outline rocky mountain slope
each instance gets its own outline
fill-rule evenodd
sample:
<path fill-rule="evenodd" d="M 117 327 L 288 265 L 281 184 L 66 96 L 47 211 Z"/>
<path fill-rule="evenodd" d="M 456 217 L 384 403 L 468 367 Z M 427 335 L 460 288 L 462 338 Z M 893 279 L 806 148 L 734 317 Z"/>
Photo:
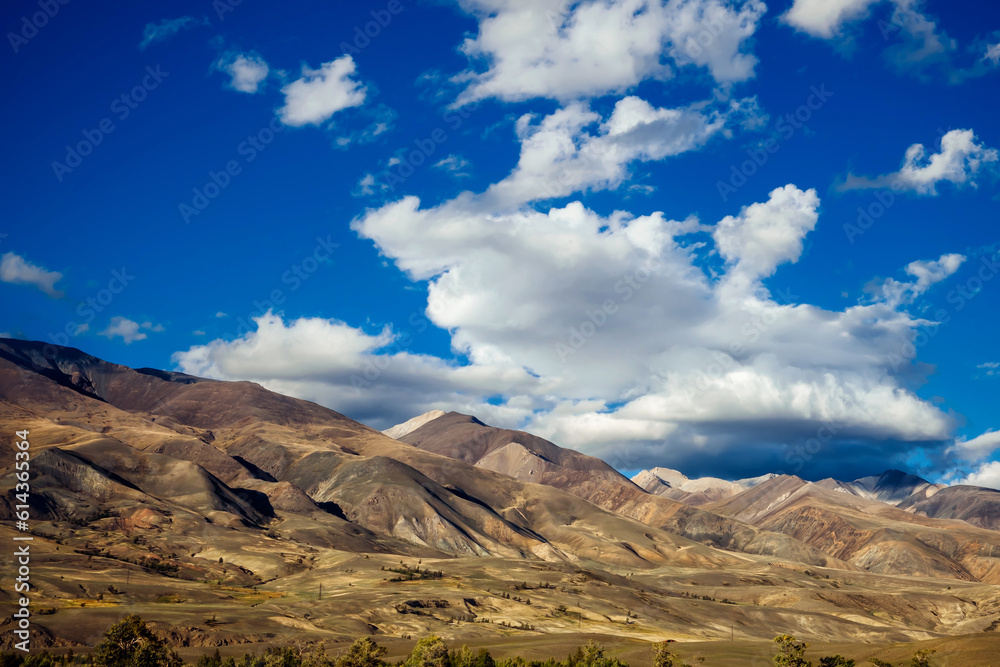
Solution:
<path fill-rule="evenodd" d="M 1000 533 L 975 527 L 965 523 L 930 518 L 910 513 L 883 502 L 843 493 L 791 476 L 781 476 L 763 483 L 728 499 L 705 506 L 708 510 L 746 522 L 764 529 L 785 533 L 868 571 L 923 577 L 952 577 L 972 581 L 1000 583 Z"/>
<path fill-rule="evenodd" d="M 978 527 L 1000 531 L 1000 490 L 964 485 L 942 488 L 930 497 L 920 497 L 920 494 L 913 494 L 897 506 L 902 509 L 934 518 L 961 520 Z"/>
<path fill-rule="evenodd" d="M 672 469 L 658 467 L 648 470 L 644 470 L 634 476 L 632 481 L 651 494 L 663 496 L 689 505 L 700 506 L 730 497 L 762 482 L 777 476 L 773 473 L 753 478 L 731 481 L 710 477 L 691 479 L 680 472 Z"/>
<path fill-rule="evenodd" d="M 825 640 L 902 641 L 980 632 L 1000 624 L 1000 597 L 993 583 L 999 555 L 988 531 L 928 518 L 867 499 L 817 488 L 841 502 L 832 513 L 854 512 L 839 533 L 852 549 L 821 539 L 826 514 L 800 531 L 790 511 L 813 506 L 779 506 L 765 482 L 728 500 L 765 488 L 758 504 L 726 505 L 707 511 L 646 492 L 602 462 L 525 433 L 492 428 L 471 417 L 454 414 L 426 415 L 396 432 L 398 441 L 323 406 L 274 393 L 250 382 L 218 382 L 171 372 L 122 367 L 69 348 L 5 339 L 0 341 L 0 429 L 30 432 L 33 604 L 47 614 L 34 619 L 42 642 L 86 646 L 127 607 L 150 618 L 177 643 L 208 646 L 307 637 L 340 641 L 366 633 L 398 637 L 435 631 L 449 638 L 588 632 L 640 639 L 742 637 L 761 641 L 782 630 Z M 15 479 L 10 438 L 0 440 L 0 538 L 14 536 Z M 882 551 L 864 552 L 858 532 Z M 9 602 L 12 591 L 0 587 L 0 601 Z"/>
<path fill-rule="evenodd" d="M 937 521 L 895 508 L 890 502 L 899 498 L 925 497 L 939 488 L 922 479 L 896 471 L 846 484 L 831 480 L 813 484 L 794 477 L 769 475 L 733 482 L 711 478 L 690 480 L 678 471 L 660 468 L 638 474 L 630 483 L 600 461 L 523 432 L 490 427 L 470 416 L 451 413 L 431 420 L 400 439 L 414 446 L 568 491 L 612 511 L 713 546 L 760 555 L 784 555 L 802 562 L 927 577 L 956 577 L 971 581 L 1000 583 L 1000 534 L 946 521 Z M 701 506 L 680 511 L 670 499 Z M 719 520 L 719 515 L 739 521 L 731 524 Z M 747 524 L 761 530 L 755 534 L 746 532 Z M 634 487 L 640 481 L 645 495 Z M 803 543 L 817 551 L 803 551 Z"/>

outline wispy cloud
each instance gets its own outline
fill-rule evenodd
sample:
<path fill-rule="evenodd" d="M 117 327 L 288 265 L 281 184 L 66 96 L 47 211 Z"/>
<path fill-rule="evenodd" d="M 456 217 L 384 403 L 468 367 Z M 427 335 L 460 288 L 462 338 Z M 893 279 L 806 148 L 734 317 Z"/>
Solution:
<path fill-rule="evenodd" d="M 961 129 L 948 131 L 941 139 L 939 152 L 928 155 L 923 144 L 913 144 L 906 150 L 902 166 L 898 171 L 871 178 L 849 174 L 837 188 L 844 190 L 875 188 L 891 188 L 900 192 L 909 191 L 924 195 L 937 195 L 936 186 L 941 183 L 950 183 L 957 186 L 966 185 L 976 187 L 975 178 L 979 171 L 998 162 L 1000 155 L 996 149 L 988 148 L 978 141 L 972 129 Z"/>
<path fill-rule="evenodd" d="M 41 267 L 29 262 L 21 256 L 9 251 L 0 258 L 0 281 L 15 284 L 32 285 L 53 298 L 60 298 L 64 295 L 62 291 L 55 289 L 55 283 L 62 279 L 63 274 L 53 271 L 48 271 Z"/>
<path fill-rule="evenodd" d="M 470 163 L 460 155 L 450 154 L 445 158 L 434 164 L 434 167 L 451 173 L 457 177 L 469 176 L 469 174 L 465 169 Z"/>
<path fill-rule="evenodd" d="M 144 29 L 143 38 L 139 45 L 139 50 L 144 50 L 152 44 L 164 41 L 183 30 L 201 26 L 205 26 L 209 25 L 209 21 L 205 18 L 199 19 L 189 16 L 185 16 L 175 19 L 165 19 L 155 23 L 147 23 Z"/>
<path fill-rule="evenodd" d="M 110 339 L 120 336 L 127 345 L 133 342 L 147 339 L 149 335 L 141 330 L 153 332 L 160 332 L 164 331 L 164 327 L 159 324 L 154 324 L 149 321 L 145 321 L 141 324 L 128 318 L 120 316 L 116 316 L 111 319 L 108 327 L 99 334 Z"/>

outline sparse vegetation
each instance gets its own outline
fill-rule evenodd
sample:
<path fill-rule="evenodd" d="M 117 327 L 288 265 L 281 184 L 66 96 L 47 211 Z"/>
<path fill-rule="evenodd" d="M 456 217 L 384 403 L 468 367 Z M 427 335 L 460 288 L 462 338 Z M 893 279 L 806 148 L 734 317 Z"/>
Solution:
<path fill-rule="evenodd" d="M 846 658 L 838 654 L 838 655 L 823 657 L 820 661 L 820 667 L 855 667 L 855 660 Z"/>
<path fill-rule="evenodd" d="M 180 667 L 183 663 L 179 656 L 166 642 L 155 635 L 138 615 L 133 614 L 126 617 L 109 628 L 91 656 L 93 664 L 108 667 Z"/>
<path fill-rule="evenodd" d="M 799 642 L 794 636 L 785 634 L 775 638 L 774 641 L 779 647 L 779 653 L 773 657 L 773 664 L 779 667 L 812 667 L 812 663 L 806 660 L 804 656 L 807 644 L 803 642 Z"/>
<path fill-rule="evenodd" d="M 400 575 L 387 580 L 393 582 L 415 581 L 422 580 L 433 580 L 442 579 L 444 576 L 442 571 L 433 571 L 429 569 L 422 569 L 418 566 L 412 568 L 403 564 L 398 568 L 381 568 L 385 571 L 394 572 Z"/>

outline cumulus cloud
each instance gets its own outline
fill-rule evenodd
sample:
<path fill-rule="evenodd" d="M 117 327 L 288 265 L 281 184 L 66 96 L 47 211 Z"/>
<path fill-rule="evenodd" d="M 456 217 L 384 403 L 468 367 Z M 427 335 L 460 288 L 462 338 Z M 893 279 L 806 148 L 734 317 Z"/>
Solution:
<path fill-rule="evenodd" d="M 242 53 L 230 52 L 222 55 L 214 64 L 214 68 L 231 76 L 228 86 L 235 90 L 252 94 L 257 92 L 261 83 L 265 80 L 269 72 L 269 66 L 260 56 L 254 53 Z"/>
<path fill-rule="evenodd" d="M 98 333 L 110 339 L 120 336 L 127 345 L 133 342 L 147 339 L 149 335 L 141 330 L 155 332 L 163 332 L 165 328 L 161 325 L 146 321 L 141 324 L 128 318 L 120 316 L 115 316 L 111 320 L 107 328 Z"/>
<path fill-rule="evenodd" d="M 281 88 L 285 98 L 285 104 L 277 112 L 282 122 L 289 126 L 320 125 L 326 122 L 336 113 L 346 108 L 359 106 L 365 101 L 366 88 L 360 83 L 352 78 L 356 71 L 356 64 L 350 55 L 345 55 L 335 60 L 321 64 L 319 69 L 314 70 L 305 65 L 302 69 L 302 77 Z"/>
<path fill-rule="evenodd" d="M 790 184 L 771 192 L 767 202 L 753 204 L 745 208 L 736 216 L 728 216 L 716 225 L 713 236 L 718 251 L 731 267 L 727 273 L 727 278 L 751 281 L 772 275 L 780 264 L 797 262 L 802 252 L 802 241 L 806 234 L 814 228 L 818 218 L 819 198 L 814 190 L 803 191 Z"/>
<path fill-rule="evenodd" d="M 1000 461 L 983 463 L 976 471 L 971 473 L 959 481 L 958 484 L 962 484 L 996 489 L 1000 490 Z"/>
<path fill-rule="evenodd" d="M 144 28 L 143 39 L 138 46 L 142 51 L 152 44 L 163 41 L 183 30 L 195 27 L 210 25 L 206 18 L 199 19 L 189 16 L 185 16 L 175 19 L 165 19 L 155 23 L 147 23 Z"/>
<path fill-rule="evenodd" d="M 543 212 L 528 207 L 500 212 L 484 209 L 484 200 L 466 196 L 426 209 L 412 196 L 365 213 L 353 225 L 413 280 L 429 282 L 426 313 L 414 313 L 403 329 L 369 333 L 332 320 L 261 318 L 256 331 L 234 341 L 220 340 L 177 354 L 182 371 L 214 377 L 253 379 L 271 388 L 325 403 L 383 427 L 433 408 L 469 411 L 500 425 L 521 427 L 628 467 L 672 465 L 696 470 L 708 456 L 721 457 L 735 474 L 769 468 L 804 473 L 794 447 L 831 430 L 837 436 L 807 463 L 814 469 L 844 460 L 885 465 L 887 457 L 929 440 L 944 440 L 952 427 L 951 418 L 907 389 L 895 374 L 919 321 L 883 299 L 837 312 L 798 302 L 793 295 L 771 295 L 759 280 L 802 255 L 802 240 L 816 223 L 819 205 L 817 194 L 788 185 L 714 226 L 695 219 L 671 220 L 662 214 L 602 216 L 575 202 Z M 469 362 L 460 364 L 409 352 L 411 342 L 432 324 L 451 332 L 453 348 Z M 713 240 L 727 262 L 722 276 L 714 276 L 700 266 L 699 247 Z M 504 399 L 497 407 L 486 400 L 499 393 Z"/>
<path fill-rule="evenodd" d="M 581 103 L 573 103 L 535 122 L 531 113 L 520 117 L 515 126 L 522 148 L 517 165 L 508 177 L 490 187 L 485 195 L 497 205 L 518 205 L 525 202 L 565 196 L 583 190 L 614 189 L 629 176 L 628 166 L 635 161 L 655 161 L 697 149 L 723 130 L 729 114 L 696 107 L 672 109 L 655 107 L 639 97 L 629 96 L 618 101 L 609 117 L 602 122 L 600 116 Z M 596 131 L 587 131 L 596 124 Z"/>
<path fill-rule="evenodd" d="M 812 36 L 829 39 L 838 35 L 845 24 L 866 17 L 871 6 L 880 0 L 794 0 L 792 7 L 781 17 L 786 23 Z"/>
<path fill-rule="evenodd" d="M 839 187 L 843 190 L 874 188 L 891 188 L 899 193 L 907 191 L 925 195 L 937 195 L 937 184 L 950 183 L 957 186 L 968 185 L 976 188 L 975 177 L 981 169 L 997 162 L 1000 155 L 996 149 L 989 148 L 979 142 L 971 129 L 949 130 L 941 139 L 939 152 L 929 155 L 923 144 L 913 144 L 906 150 L 902 166 L 898 171 L 872 178 L 849 175 Z"/>
<path fill-rule="evenodd" d="M 580 3 L 563 0 L 541 0 L 511 3 L 506 0 L 459 0 L 462 7 L 479 21 L 479 34 L 467 39 L 460 49 L 473 61 L 486 63 L 485 71 L 469 70 L 455 79 L 466 86 L 457 103 L 461 104 L 492 97 L 513 101 L 542 97 L 569 100 L 625 91 L 648 78 L 665 79 L 672 76 L 675 68 L 689 65 L 705 68 L 718 83 L 731 83 L 751 78 L 757 59 L 745 49 L 767 7 L 759 0 L 588 0 Z"/>
<path fill-rule="evenodd" d="M 916 448 L 943 449 L 951 440 L 953 417 L 912 391 L 915 334 L 936 323 L 906 311 L 913 298 L 951 275 L 964 259 L 960 254 L 921 259 L 901 268 L 907 277 L 844 310 L 817 307 L 788 292 L 772 291 L 768 280 L 791 263 L 808 261 L 805 240 L 822 219 L 818 193 L 789 183 L 718 220 L 703 220 L 682 210 L 675 218 L 662 211 L 600 213 L 575 200 L 548 207 L 541 202 L 583 191 L 616 188 L 628 181 L 632 165 L 697 149 L 732 124 L 744 122 L 749 104 L 716 103 L 668 110 L 629 95 L 604 116 L 575 101 L 544 117 L 524 116 L 516 122 L 521 155 L 507 176 L 483 190 L 427 206 L 411 195 L 365 211 L 351 225 L 416 286 L 427 286 L 426 308 L 397 325 L 363 328 L 330 318 L 287 319 L 271 313 L 257 319 L 257 329 L 234 340 L 216 340 L 176 353 L 175 362 L 185 372 L 224 379 L 251 379 L 269 388 L 323 403 L 382 429 L 432 409 L 459 410 L 501 426 L 524 428 L 630 469 L 660 465 L 703 474 L 720 462 L 735 478 L 779 470 L 806 475 L 851 475 L 858 468 L 897 465 Z M 455 359 L 413 353 L 415 340 L 434 326 L 449 333 Z M 375 188 L 374 180 L 361 179 L 358 188 Z"/>
<path fill-rule="evenodd" d="M 891 278 L 884 280 L 879 289 L 879 297 L 886 302 L 894 305 L 907 304 L 911 303 L 933 285 L 942 281 L 954 274 L 967 258 L 960 254 L 953 253 L 943 255 L 937 260 L 920 260 L 912 262 L 905 267 L 905 272 L 916 280 L 906 281 L 899 281 Z"/>
<path fill-rule="evenodd" d="M 187 373 L 216 378 L 252 378 L 273 390 L 320 401 L 363 421 L 376 423 L 426 412 L 436 404 L 467 412 L 478 410 L 485 415 L 477 398 L 486 385 L 511 387 L 518 383 L 530 384 L 535 381 L 524 371 L 512 373 L 504 366 L 485 363 L 470 367 L 451 365 L 435 357 L 410 353 L 407 349 L 429 323 L 421 317 L 420 329 L 397 332 L 388 327 L 371 334 L 333 319 L 303 318 L 286 322 L 279 316 L 269 312 L 254 319 L 257 329 L 233 341 L 217 340 L 174 354 L 174 362 Z M 376 404 L 372 399 L 376 394 L 382 404 Z"/>
<path fill-rule="evenodd" d="M 961 459 L 968 461 L 981 461 L 991 455 L 1000 448 L 1000 431 L 989 430 L 969 440 L 963 438 L 956 440 L 954 444 L 948 451 Z"/>
<path fill-rule="evenodd" d="M 62 291 L 55 289 L 55 283 L 62 279 L 63 275 L 59 272 L 49 271 L 28 261 L 23 257 L 12 252 L 7 252 L 0 259 L 0 281 L 13 284 L 32 285 L 53 298 L 60 298 L 64 295 Z"/>
<path fill-rule="evenodd" d="M 877 27 L 883 39 L 891 43 L 883 52 L 886 60 L 897 69 L 923 76 L 934 67 L 945 72 L 953 83 L 986 73 L 983 67 L 963 69 L 956 62 L 963 54 L 963 49 L 925 13 L 923 0 L 794 0 L 792 6 L 781 17 L 785 23 L 813 37 L 850 44 L 852 29 L 872 15 L 878 16 Z M 888 6 L 891 11 L 882 15 L 877 9 Z"/>

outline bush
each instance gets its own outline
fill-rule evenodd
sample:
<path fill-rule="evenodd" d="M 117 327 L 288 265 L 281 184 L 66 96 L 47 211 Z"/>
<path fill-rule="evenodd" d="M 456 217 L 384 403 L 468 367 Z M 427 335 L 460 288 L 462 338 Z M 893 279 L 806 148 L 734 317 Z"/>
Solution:
<path fill-rule="evenodd" d="M 336 660 L 335 667 L 384 667 L 387 663 L 381 659 L 386 653 L 386 648 L 378 645 L 369 637 L 364 637 L 354 641 L 346 653 Z"/>
<path fill-rule="evenodd" d="M 628 667 L 627 664 L 617 659 L 605 656 L 604 647 L 591 639 L 582 649 L 578 649 L 576 654 L 570 656 L 566 662 L 566 667 Z"/>
<path fill-rule="evenodd" d="M 690 667 L 686 664 L 678 657 L 674 655 L 670 649 L 670 642 L 661 642 L 653 645 L 653 667 Z"/>
<path fill-rule="evenodd" d="M 435 635 L 430 635 L 419 640 L 406 661 L 403 667 L 451 667 L 447 646 L 441 638 Z"/>
<path fill-rule="evenodd" d="M 450 660 L 452 667 L 496 667 L 496 663 L 489 651 L 485 648 L 481 648 L 478 652 L 474 653 L 471 649 L 463 645 L 461 650 L 450 655 Z"/>
<path fill-rule="evenodd" d="M 794 636 L 785 634 L 777 637 L 773 640 L 779 647 L 779 653 L 773 657 L 773 664 L 780 667 L 812 667 L 811 662 L 807 661 L 804 656 L 807 644 L 803 642 L 798 642 Z"/>
<path fill-rule="evenodd" d="M 823 657 L 820 661 L 820 667 L 855 667 L 855 661 L 852 659 L 848 659 L 838 654 L 838 655 Z"/>
<path fill-rule="evenodd" d="M 138 615 L 127 615 L 122 621 L 111 626 L 104 634 L 104 638 L 96 648 L 92 656 L 95 663 L 107 667 L 182 667 L 182 660 L 164 641 L 157 638 Z"/>
<path fill-rule="evenodd" d="M 911 667 L 930 667 L 930 656 L 934 654 L 937 651 L 933 649 L 923 649 L 916 652 L 911 660 Z"/>

